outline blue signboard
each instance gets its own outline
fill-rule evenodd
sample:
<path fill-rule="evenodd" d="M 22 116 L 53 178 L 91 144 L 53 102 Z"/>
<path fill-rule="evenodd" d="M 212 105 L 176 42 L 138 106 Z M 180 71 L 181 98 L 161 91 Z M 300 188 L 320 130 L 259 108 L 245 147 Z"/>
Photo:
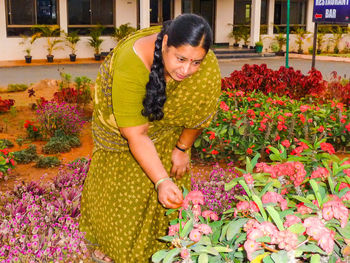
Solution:
<path fill-rule="evenodd" d="M 350 0 L 314 0 L 313 21 L 313 22 L 322 23 L 350 23 Z"/>

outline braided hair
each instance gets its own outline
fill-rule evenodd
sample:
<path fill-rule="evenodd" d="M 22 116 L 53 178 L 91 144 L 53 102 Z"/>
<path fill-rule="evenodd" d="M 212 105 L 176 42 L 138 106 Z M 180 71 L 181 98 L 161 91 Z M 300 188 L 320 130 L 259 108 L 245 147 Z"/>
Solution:
<path fill-rule="evenodd" d="M 184 14 L 171 21 L 166 21 L 163 25 L 162 29 L 158 35 L 155 44 L 154 57 L 149 76 L 149 80 L 146 86 L 146 94 L 143 103 L 144 108 L 141 112 L 143 116 L 148 117 L 149 121 L 161 120 L 164 116 L 163 107 L 166 101 L 166 84 L 162 54 L 162 44 L 164 35 L 168 35 L 167 46 L 172 46 L 176 48 L 180 46 L 188 44 L 194 47 L 201 46 L 207 53 L 212 42 L 212 31 L 209 25 L 203 17 L 193 14 Z"/>

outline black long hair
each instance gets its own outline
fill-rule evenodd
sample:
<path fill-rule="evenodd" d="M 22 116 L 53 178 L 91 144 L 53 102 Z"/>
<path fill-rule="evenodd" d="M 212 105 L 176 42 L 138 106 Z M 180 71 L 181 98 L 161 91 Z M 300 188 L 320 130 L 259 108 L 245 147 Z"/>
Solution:
<path fill-rule="evenodd" d="M 164 117 L 163 109 L 166 99 L 166 84 L 164 72 L 164 68 L 162 54 L 162 43 L 164 35 L 168 35 L 167 46 L 177 47 L 188 44 L 194 47 L 198 46 L 201 44 L 203 48 L 207 53 L 212 43 L 212 31 L 208 23 L 203 17 L 193 14 L 183 14 L 171 21 L 166 21 L 163 25 L 161 32 L 157 36 L 155 43 L 154 57 L 149 76 L 149 81 L 146 85 L 146 94 L 143 103 L 144 109 L 141 111 L 143 116 L 148 117 L 149 121 L 160 120 Z"/>

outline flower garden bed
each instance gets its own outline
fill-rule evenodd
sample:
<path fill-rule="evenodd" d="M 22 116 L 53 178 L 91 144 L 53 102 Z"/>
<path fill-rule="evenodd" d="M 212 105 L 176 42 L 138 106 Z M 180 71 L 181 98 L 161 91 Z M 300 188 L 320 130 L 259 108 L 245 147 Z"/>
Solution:
<path fill-rule="evenodd" d="M 161 238 L 169 244 L 169 249 L 159 251 L 153 257 L 154 262 L 324 262 L 347 262 L 350 252 L 350 226 L 348 222 L 350 202 L 350 161 L 336 156 L 346 152 L 350 138 L 350 84 L 336 76 L 329 82 L 324 81 L 319 72 L 313 71 L 306 76 L 295 70 L 282 68 L 278 71 L 269 70 L 264 66 L 246 66 L 222 81 L 223 92 L 220 99 L 219 112 L 210 127 L 203 132 L 194 145 L 195 158 L 200 157 L 205 164 L 221 161 L 221 166 L 195 165 L 192 177 L 192 192 L 184 191 L 185 201 L 180 211 L 169 210 L 168 213 L 179 212 L 180 218 L 171 221 L 168 236 Z M 78 114 L 69 115 L 76 110 L 83 110 L 90 107 L 89 94 L 72 83 L 68 75 L 62 75 L 62 81 L 51 90 L 52 102 L 40 98 L 39 90 L 30 89 L 21 104 L 18 93 L 14 94 L 14 107 L 8 106 L 2 115 L 10 122 L 19 124 L 6 127 L 6 136 L 16 145 L 12 149 L 6 140 L 0 154 L 0 169 L 9 181 L 0 180 L 0 189 L 6 189 L 5 185 L 16 185 L 13 191 L 0 193 L 0 262 L 89 262 L 89 246 L 84 240 L 84 234 L 78 231 L 81 191 L 90 160 L 71 161 L 77 157 L 88 156 L 91 152 L 90 124 Z M 44 151 L 46 157 L 56 156 L 64 164 L 59 168 L 37 169 L 30 164 L 18 164 L 36 156 L 12 153 L 30 147 L 28 142 L 34 143 L 38 152 Z M 62 152 L 71 144 L 69 153 L 48 153 L 63 143 Z M 76 105 L 82 103 L 88 105 L 72 109 L 67 107 L 66 102 Z M 21 173 L 29 169 L 38 175 L 32 178 Z M 39 107 L 37 112 L 33 110 L 26 100 L 30 100 Z M 40 176 L 47 172 L 52 173 L 45 178 Z M 2 120 L 0 125 L 4 130 L 6 123 Z M 49 139 L 51 144 L 37 140 Z M 76 138 L 82 143 L 83 147 L 78 146 Z M 8 100 L 7 94 L 3 92 L 2 97 Z M 7 173 L 10 167 L 15 173 Z M 34 153 L 32 148 L 26 153 Z"/>

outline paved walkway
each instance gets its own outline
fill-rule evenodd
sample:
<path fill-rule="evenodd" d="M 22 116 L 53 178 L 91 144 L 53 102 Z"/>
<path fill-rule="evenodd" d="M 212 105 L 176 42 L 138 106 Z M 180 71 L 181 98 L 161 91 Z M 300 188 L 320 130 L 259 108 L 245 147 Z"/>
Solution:
<path fill-rule="evenodd" d="M 59 75 L 60 71 L 71 74 L 73 78 L 77 76 L 86 76 L 93 80 L 96 78 L 98 72 L 99 64 L 94 61 L 82 61 L 78 64 L 54 64 L 48 65 L 44 63 L 28 66 L 12 66 L 2 67 L 0 62 L 0 86 L 5 86 L 12 83 L 27 83 L 25 84 L 35 83 L 43 79 L 60 79 Z M 222 77 L 229 76 L 233 70 L 240 70 L 244 64 L 261 64 L 265 63 L 269 68 L 276 69 L 285 65 L 285 58 L 281 57 L 275 57 L 271 58 L 240 59 L 228 61 L 219 61 Z M 316 61 L 316 68 L 321 71 L 325 79 L 329 79 L 332 71 L 337 71 L 339 75 L 343 76 L 350 77 L 350 63 L 346 62 L 328 61 Z M 307 59 L 294 58 L 290 58 L 289 62 L 289 66 L 302 71 L 302 73 L 307 74 L 311 67 L 311 60 Z"/>

